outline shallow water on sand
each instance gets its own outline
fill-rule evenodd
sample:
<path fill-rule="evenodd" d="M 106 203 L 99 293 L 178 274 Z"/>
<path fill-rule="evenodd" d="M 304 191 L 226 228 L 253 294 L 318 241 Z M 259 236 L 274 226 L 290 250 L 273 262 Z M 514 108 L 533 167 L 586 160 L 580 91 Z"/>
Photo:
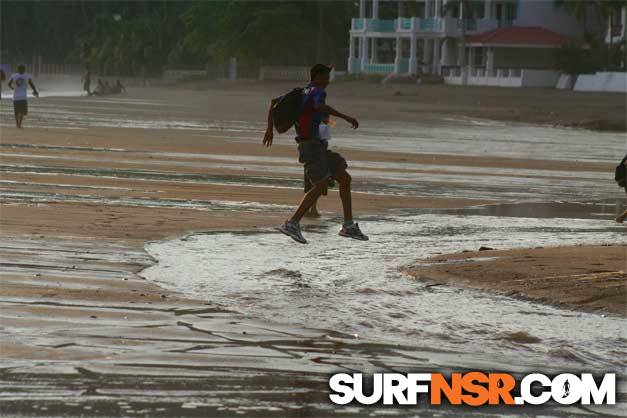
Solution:
<path fill-rule="evenodd" d="M 627 138 L 624 133 L 598 132 L 581 129 L 530 125 L 522 123 L 516 123 L 480 120 L 461 117 L 456 119 L 448 119 L 437 124 L 373 122 L 352 133 L 350 141 L 368 149 L 383 149 L 401 152 L 436 153 L 460 155 L 496 156 L 518 158 L 567 160 L 598 161 L 620 161 L 627 149 Z M 343 142 L 344 137 L 340 133 L 337 140 Z"/>
<path fill-rule="evenodd" d="M 613 162 L 622 158 L 627 147 L 627 138 L 624 133 L 604 132 L 474 119 L 465 117 L 443 117 L 435 120 L 415 122 L 364 120 L 358 130 L 354 131 L 341 122 L 334 127 L 332 144 L 343 147 L 399 152 L 425 153 L 543 159 L 597 161 Z M 264 116 L 260 115 L 259 120 L 213 119 L 208 111 L 211 104 L 198 92 L 189 103 L 173 103 L 166 97 L 160 99 L 134 98 L 128 95 L 97 97 L 57 97 L 78 95 L 75 89 L 43 92 L 41 99 L 29 100 L 29 113 L 25 126 L 55 128 L 121 127 L 126 128 L 186 130 L 204 132 L 204 139 L 214 138 L 241 141 L 260 142 L 265 128 Z M 10 99 L 4 99 L 0 108 L 0 121 L 3 126 L 13 126 L 13 111 Z M 276 137 L 276 143 L 293 143 L 293 131 Z M 45 98 L 46 93 L 57 98 Z"/>
<path fill-rule="evenodd" d="M 200 298 L 226 305 L 251 315 L 281 322 L 296 323 L 358 335 L 363 338 L 416 346 L 426 350 L 459 352 L 487 367 L 497 358 L 514 367 L 526 365 L 614 369 L 624 360 L 626 319 L 581 313 L 484 293 L 444 286 L 434 287 L 399 274 L 399 266 L 430 255 L 477 249 L 481 246 L 505 248 L 602 243 L 627 243 L 623 227 L 600 220 L 519 218 L 436 214 L 365 219 L 361 228 L 372 238 L 369 242 L 358 242 L 338 237 L 336 225 L 330 222 L 305 228 L 304 234 L 310 241 L 309 245 L 299 245 L 274 230 L 260 233 L 226 232 L 194 235 L 182 239 L 150 243 L 145 249 L 160 262 L 141 273 L 147 278 L 169 288 Z"/>
<path fill-rule="evenodd" d="M 608 203 L 623 193 L 614 186 L 613 173 L 546 171 L 518 169 L 492 169 L 436 165 L 436 156 L 432 164 L 396 164 L 353 161 L 354 189 L 371 193 L 491 199 L 516 205 L 521 202 L 546 206 L 525 206 L 525 218 L 479 209 L 363 219 L 363 230 L 372 237 L 366 244 L 338 238 L 336 222 L 325 221 L 304 231 L 312 243 L 301 247 L 274 230 L 259 233 L 227 232 L 199 235 L 147 245 L 147 250 L 160 262 L 142 274 L 168 288 L 233 307 L 252 316 L 351 333 L 366 338 L 414 345 L 431 351 L 449 350 L 489 367 L 498 356 L 508 365 L 595 367 L 613 370 L 624 358 L 626 320 L 570 311 L 472 291 L 440 286 L 432 287 L 399 274 L 398 267 L 429 255 L 477 249 L 481 246 L 502 248 L 601 243 L 627 243 L 624 227 L 608 222 L 619 206 Z M 617 162 L 625 154 L 627 139 L 623 133 L 607 133 L 458 118 L 432 122 L 364 121 L 356 132 L 339 123 L 333 134 L 332 146 L 383 151 L 542 159 Z M 201 141 L 224 139 L 259 144 L 264 127 L 263 114 L 258 121 L 213 120 L 206 110 L 161 100 L 123 97 L 32 99 L 26 126 L 81 129 L 103 127 L 184 129 Z M 184 173 L 185 162 L 166 161 L 153 154 L 154 170 L 117 169 L 115 164 L 133 160 L 133 144 L 95 169 L 56 166 L 61 157 L 42 156 L 13 149 L 0 169 L 5 172 L 98 176 L 225 184 L 252 184 L 262 187 L 301 187 L 303 169 L 296 165 L 273 166 L 271 171 L 289 176 L 281 179 L 264 176 L 270 162 L 290 163 L 254 157 L 260 174 L 228 176 Z M 7 182 L 0 185 L 0 199 L 11 202 L 95 201 L 104 204 L 185 207 L 201 210 L 258 210 L 287 209 L 282 207 L 238 202 L 194 202 L 159 199 L 108 199 L 71 192 L 14 191 Z M 251 167 L 253 162 L 240 156 L 233 162 L 226 156 L 208 156 L 214 160 L 195 163 L 220 169 Z M 12 126 L 11 102 L 3 99 L 0 112 L 2 126 Z M 294 143 L 290 134 L 278 137 L 276 143 Z M 562 216 L 560 209 L 573 202 L 581 202 Z M 576 212 L 593 200 L 597 205 L 581 212 Z M 571 203 L 554 205 L 559 200 Z"/>

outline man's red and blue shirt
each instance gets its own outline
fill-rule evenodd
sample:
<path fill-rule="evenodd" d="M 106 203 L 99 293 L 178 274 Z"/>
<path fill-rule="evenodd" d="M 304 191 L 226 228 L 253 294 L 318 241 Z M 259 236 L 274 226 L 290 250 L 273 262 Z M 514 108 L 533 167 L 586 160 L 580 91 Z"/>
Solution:
<path fill-rule="evenodd" d="M 304 90 L 302 108 L 301 114 L 295 124 L 295 129 L 297 134 L 296 141 L 313 139 L 320 140 L 319 127 L 324 118 L 324 114 L 319 109 L 325 104 L 326 92 L 324 89 L 309 84 Z"/>

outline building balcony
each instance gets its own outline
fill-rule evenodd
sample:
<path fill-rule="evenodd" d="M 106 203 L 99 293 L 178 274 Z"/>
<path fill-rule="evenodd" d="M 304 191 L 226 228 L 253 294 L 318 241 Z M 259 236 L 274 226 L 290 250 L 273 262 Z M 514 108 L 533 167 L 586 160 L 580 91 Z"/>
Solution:
<path fill-rule="evenodd" d="M 365 33 L 386 34 L 413 34 L 428 33 L 450 36 L 460 36 L 463 28 L 465 33 L 469 34 L 493 30 L 502 27 L 512 26 L 514 22 L 510 20 L 484 19 L 459 19 L 450 17 L 438 18 L 431 18 L 409 17 L 410 18 L 387 19 L 372 19 L 352 18 L 351 34 L 357 35 Z"/>
<path fill-rule="evenodd" d="M 619 8 L 621 9 L 616 8 L 612 11 L 610 20 L 608 18 L 608 25 L 606 31 L 605 42 L 609 44 L 616 44 L 625 42 L 625 27 L 627 24 L 627 6 L 623 6 Z"/>
<path fill-rule="evenodd" d="M 463 28 L 466 32 L 473 32 L 477 30 L 477 20 L 475 19 L 458 19 L 457 22 L 457 30 L 461 32 Z"/>
<path fill-rule="evenodd" d="M 350 73 L 357 73 L 380 74 L 387 74 L 396 72 L 400 74 L 409 72 L 410 67 L 409 58 L 402 58 L 398 63 L 398 69 L 395 63 L 366 63 L 364 67 L 358 58 L 352 58 L 349 63 Z"/>
<path fill-rule="evenodd" d="M 397 19 L 392 20 L 392 19 L 387 20 L 383 19 L 365 19 L 353 18 L 351 31 L 356 32 L 373 32 L 388 33 L 392 33 L 397 31 Z"/>
<path fill-rule="evenodd" d="M 370 63 L 365 65 L 365 68 L 362 69 L 362 72 L 369 73 L 382 74 L 386 74 L 391 73 L 395 71 L 395 63 Z"/>
<path fill-rule="evenodd" d="M 443 19 L 435 18 L 414 18 L 382 19 L 368 19 L 352 18 L 351 33 L 362 33 L 366 32 L 383 33 L 395 33 L 418 32 L 443 32 L 443 27 L 442 25 Z"/>
<path fill-rule="evenodd" d="M 616 24 L 610 26 L 607 32 L 606 37 L 606 43 L 618 44 L 624 41 L 624 29 L 622 24 Z"/>

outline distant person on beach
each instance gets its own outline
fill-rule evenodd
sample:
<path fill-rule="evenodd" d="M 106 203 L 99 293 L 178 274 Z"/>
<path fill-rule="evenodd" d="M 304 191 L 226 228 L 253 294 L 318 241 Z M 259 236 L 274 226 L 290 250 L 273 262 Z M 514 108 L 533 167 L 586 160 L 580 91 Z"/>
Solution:
<path fill-rule="evenodd" d="M 22 123 L 24 118 L 28 113 L 28 105 L 27 90 L 29 85 L 32 88 L 34 96 L 38 98 L 39 94 L 33 82 L 30 74 L 25 72 L 25 65 L 18 65 L 18 72 L 12 75 L 8 83 L 8 87 L 13 90 L 13 99 L 15 119 L 17 128 L 22 128 Z"/>
<path fill-rule="evenodd" d="M 111 94 L 113 92 L 112 89 L 111 85 L 110 85 L 108 80 L 105 80 L 104 85 L 104 94 Z"/>
<path fill-rule="evenodd" d="M 97 85 L 95 89 L 92 94 L 95 95 L 100 96 L 105 94 L 105 87 L 101 79 L 98 79 L 97 81 Z"/>
<path fill-rule="evenodd" d="M 627 194 L 627 154 L 616 168 L 615 180 L 616 180 L 619 186 L 624 188 Z M 623 223 L 627 218 L 627 209 L 614 220 L 618 223 Z"/>
<path fill-rule="evenodd" d="M 116 83 L 113 89 L 113 93 L 118 94 L 119 94 L 126 91 L 125 87 L 123 86 L 119 79 L 118 80 L 117 78 Z"/>
<path fill-rule="evenodd" d="M 88 96 L 91 95 L 90 84 L 91 86 L 91 73 L 89 67 L 90 66 L 87 66 L 83 77 L 83 90 L 86 91 Z"/>
<path fill-rule="evenodd" d="M 351 177 L 346 170 L 347 166 L 346 160 L 339 154 L 329 150 L 320 139 L 320 125 L 325 115 L 333 116 L 346 120 L 355 130 L 359 126 L 358 121 L 354 118 L 339 112 L 326 104 L 326 88 L 329 83 L 331 68 L 321 64 L 317 64 L 310 68 L 310 83 L 296 96 L 293 91 L 283 97 L 298 97 L 299 103 L 299 113 L 294 125 L 296 130 L 299 155 L 299 162 L 304 164 L 305 174 L 313 186 L 305 195 L 290 219 L 280 226 L 279 230 L 299 243 L 308 243 L 302 235 L 299 222 L 302 218 L 327 187 L 330 179 L 337 180 L 344 213 L 344 221 L 338 235 L 359 240 L 368 240 L 353 219 L 351 195 Z M 283 102 L 281 98 L 272 100 L 268 114 L 267 129 L 262 143 L 268 147 L 272 145 L 274 132 L 273 109 L 275 105 Z"/>
<path fill-rule="evenodd" d="M 0 99 L 1 97 L 2 88 L 2 84 L 5 80 L 6 78 L 6 75 L 3 69 L 1 67 L 0 69 Z"/>
<path fill-rule="evenodd" d="M 146 72 L 147 74 L 146 65 L 144 64 L 142 64 L 140 72 L 141 84 L 141 86 L 145 88 L 146 86 Z"/>
<path fill-rule="evenodd" d="M 329 115 L 325 115 L 323 120 L 320 124 L 319 131 L 320 140 L 324 145 L 326 150 L 328 148 L 328 143 L 331 138 L 330 128 L 331 122 Z M 313 204 L 309 210 L 304 216 L 313 218 L 320 217 L 320 214 L 317 208 L 317 200 Z M 304 175 L 304 193 L 306 193 L 313 188 L 313 186 L 305 172 Z M 328 187 L 334 187 L 334 181 L 330 179 L 328 186 L 323 189 L 322 195 L 326 196 L 328 192 Z"/>

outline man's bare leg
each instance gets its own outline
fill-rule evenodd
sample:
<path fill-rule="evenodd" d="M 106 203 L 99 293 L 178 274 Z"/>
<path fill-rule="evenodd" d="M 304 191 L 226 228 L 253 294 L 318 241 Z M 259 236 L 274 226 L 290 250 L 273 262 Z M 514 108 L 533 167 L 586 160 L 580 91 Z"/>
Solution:
<path fill-rule="evenodd" d="M 351 177 L 344 169 L 337 174 L 336 179 L 339 185 L 339 193 L 343 208 L 344 220 L 345 224 L 349 223 L 353 221 L 352 207 L 351 188 Z"/>
<path fill-rule="evenodd" d="M 622 214 L 618 216 L 615 220 L 618 223 L 623 223 L 627 218 L 627 210 L 625 210 Z"/>
<path fill-rule="evenodd" d="M 312 205 L 314 205 L 322 193 L 323 189 L 323 182 L 327 180 L 323 180 L 316 185 L 307 193 L 303 197 L 298 207 L 290 219 L 289 220 L 300 224 L 300 221 Z"/>
<path fill-rule="evenodd" d="M 317 208 L 317 205 L 318 199 L 317 199 L 306 213 L 305 216 L 306 217 L 315 218 L 320 217 L 320 214 Z"/>

